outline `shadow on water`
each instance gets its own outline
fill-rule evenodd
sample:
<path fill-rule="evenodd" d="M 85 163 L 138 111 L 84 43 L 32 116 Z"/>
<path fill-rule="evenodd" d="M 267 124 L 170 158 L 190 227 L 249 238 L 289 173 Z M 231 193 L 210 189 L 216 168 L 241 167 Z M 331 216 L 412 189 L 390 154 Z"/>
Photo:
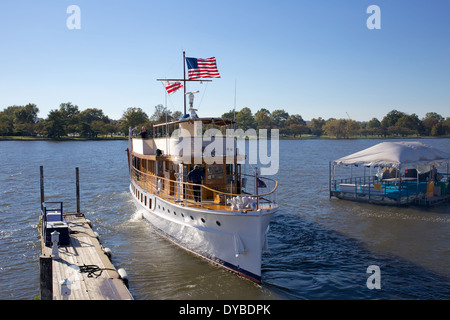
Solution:
<path fill-rule="evenodd" d="M 269 233 L 270 252 L 263 257 L 263 272 L 264 286 L 287 299 L 442 299 L 450 299 L 450 280 L 410 261 L 391 254 L 379 254 L 369 250 L 363 242 L 346 236 L 298 216 L 279 211 L 272 220 Z M 373 264 L 380 268 L 381 289 L 368 289 L 367 280 L 373 273 L 367 273 L 367 268 Z"/>

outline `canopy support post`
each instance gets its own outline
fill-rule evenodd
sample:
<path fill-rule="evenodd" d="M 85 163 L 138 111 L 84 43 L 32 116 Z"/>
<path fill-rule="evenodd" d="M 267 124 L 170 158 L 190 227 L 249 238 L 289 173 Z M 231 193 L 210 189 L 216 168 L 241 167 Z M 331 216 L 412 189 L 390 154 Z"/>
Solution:
<path fill-rule="evenodd" d="M 329 161 L 329 199 L 331 199 L 331 161 Z"/>
<path fill-rule="evenodd" d="M 401 188 L 402 184 L 401 177 L 401 166 L 400 164 L 398 171 L 399 187 L 398 203 L 399 206 L 401 203 Z"/>

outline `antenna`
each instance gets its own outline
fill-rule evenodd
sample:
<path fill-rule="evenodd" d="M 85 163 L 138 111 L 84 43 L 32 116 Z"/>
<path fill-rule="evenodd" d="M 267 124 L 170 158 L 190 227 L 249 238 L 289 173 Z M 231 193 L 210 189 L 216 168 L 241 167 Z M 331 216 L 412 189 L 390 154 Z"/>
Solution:
<path fill-rule="evenodd" d="M 233 118 L 234 122 L 236 119 L 236 111 L 235 113 L 236 105 L 236 78 L 235 80 L 235 87 L 234 102 L 234 110 L 233 108 L 234 115 L 234 120 Z"/>

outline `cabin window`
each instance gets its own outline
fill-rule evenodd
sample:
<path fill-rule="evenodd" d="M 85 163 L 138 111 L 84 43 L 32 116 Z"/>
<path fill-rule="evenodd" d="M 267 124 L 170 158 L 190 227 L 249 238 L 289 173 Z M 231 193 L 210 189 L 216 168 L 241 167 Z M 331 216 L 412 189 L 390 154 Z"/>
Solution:
<path fill-rule="evenodd" d="M 210 180 L 218 180 L 223 179 L 224 173 L 224 166 L 221 164 L 213 164 L 208 166 L 207 167 L 207 179 Z"/>

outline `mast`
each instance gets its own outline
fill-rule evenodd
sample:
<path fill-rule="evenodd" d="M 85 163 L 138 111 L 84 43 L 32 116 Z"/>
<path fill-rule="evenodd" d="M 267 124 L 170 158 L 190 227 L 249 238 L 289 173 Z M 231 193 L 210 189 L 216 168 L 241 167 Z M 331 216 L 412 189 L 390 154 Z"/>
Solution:
<path fill-rule="evenodd" d="M 186 79 L 186 61 L 185 52 L 183 49 L 183 78 L 181 79 L 157 79 L 157 81 L 183 81 L 184 95 L 184 114 L 187 114 L 186 107 L 186 82 L 210 82 L 213 80 L 205 79 Z"/>

